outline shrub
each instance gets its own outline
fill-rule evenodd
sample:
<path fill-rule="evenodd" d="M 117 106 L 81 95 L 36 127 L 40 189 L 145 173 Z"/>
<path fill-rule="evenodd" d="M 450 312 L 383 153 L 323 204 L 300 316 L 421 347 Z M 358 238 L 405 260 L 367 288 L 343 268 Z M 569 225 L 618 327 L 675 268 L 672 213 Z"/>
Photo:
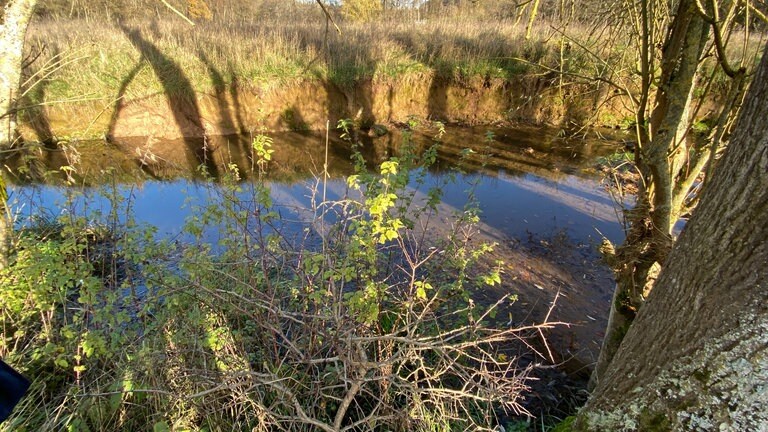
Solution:
<path fill-rule="evenodd" d="M 382 11 L 382 3 L 378 0 L 345 0 L 342 7 L 342 14 L 348 19 L 355 21 L 370 21 L 377 18 Z"/>
<path fill-rule="evenodd" d="M 95 228 L 100 216 L 62 218 L 44 237 L 23 231 L 11 266 L 0 275 L 9 292 L 0 303 L 5 334 L 0 353 L 34 380 L 33 389 L 6 427 L 22 430 L 139 430 L 151 425 L 156 430 L 447 430 L 460 429 L 493 430 L 498 410 L 522 411 L 518 404 L 527 376 L 504 346 L 523 336 L 524 329 L 493 328 L 494 314 L 508 299 L 507 295 L 484 307 L 474 302 L 470 293 L 500 281 L 500 267 L 483 268 L 480 264 L 493 245 L 471 243 L 479 217 L 471 206 L 458 214 L 450 234 L 429 240 L 422 228 L 437 214 L 440 184 L 418 194 L 424 186 L 426 169 L 437 160 L 436 146 L 417 153 L 407 134 L 396 155 L 380 164 L 373 173 L 365 169 L 366 160 L 356 153 L 357 173 L 347 179 L 348 190 L 340 199 L 328 200 L 324 176 L 310 188 L 314 204 L 287 217 L 273 203 L 267 181 L 271 141 L 265 137 L 254 138 L 253 157 L 260 176 L 252 183 L 243 183 L 233 165 L 212 197 L 187 223 L 188 243 L 177 245 L 154 240 L 154 231 L 121 218 L 115 209 L 102 220 L 109 230 Z M 221 241 L 214 245 L 202 241 L 213 227 Z M 104 260 L 120 271 L 94 272 Z M 127 206 L 112 192 L 113 209 Z"/>

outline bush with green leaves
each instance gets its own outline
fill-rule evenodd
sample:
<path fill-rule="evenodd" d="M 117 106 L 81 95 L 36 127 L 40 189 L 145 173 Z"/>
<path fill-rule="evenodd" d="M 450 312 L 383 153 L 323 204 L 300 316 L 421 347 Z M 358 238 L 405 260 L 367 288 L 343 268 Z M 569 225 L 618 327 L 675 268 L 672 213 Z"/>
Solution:
<path fill-rule="evenodd" d="M 511 299 L 506 295 L 485 307 L 473 301 L 472 292 L 500 282 L 501 267 L 482 265 L 493 245 L 473 243 L 479 215 L 472 205 L 457 214 L 449 233 L 431 237 L 428 226 L 439 210 L 440 184 L 426 187 L 426 169 L 436 161 L 441 129 L 432 147 L 418 152 L 407 133 L 398 153 L 369 171 L 361 155 L 356 152 L 357 172 L 346 180 L 346 192 L 338 199 L 326 199 L 327 179 L 323 174 L 309 189 L 312 205 L 289 218 L 270 200 L 269 161 L 271 141 L 262 136 L 254 139 L 253 162 L 260 174 L 254 182 L 242 182 L 234 165 L 186 224 L 189 241 L 179 245 L 156 240 L 152 231 L 108 215 L 99 236 L 80 218 L 66 217 L 45 237 L 23 230 L 15 249 L 13 264 L 1 274 L 6 291 L 0 306 L 5 333 L 0 353 L 34 380 L 32 391 L 5 426 L 6 430 L 189 430 L 230 431 L 494 430 L 499 412 L 524 412 L 519 404 L 528 371 L 519 367 L 507 344 L 522 337 L 526 329 L 495 328 L 493 317 Z M 212 229 L 219 233 L 218 245 L 203 240 Z M 350 122 L 340 122 L 348 138 Z M 96 271 L 106 261 L 109 271 Z"/>

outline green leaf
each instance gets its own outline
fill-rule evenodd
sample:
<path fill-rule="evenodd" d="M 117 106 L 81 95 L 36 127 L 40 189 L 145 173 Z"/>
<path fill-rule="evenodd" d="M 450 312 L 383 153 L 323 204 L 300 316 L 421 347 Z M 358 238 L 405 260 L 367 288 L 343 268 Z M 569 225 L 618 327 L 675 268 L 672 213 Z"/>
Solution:
<path fill-rule="evenodd" d="M 427 299 L 426 291 L 425 290 L 422 286 L 418 286 L 416 289 L 416 296 L 418 299 L 425 300 Z"/>
<path fill-rule="evenodd" d="M 84 335 L 82 342 L 82 346 L 83 352 L 87 357 L 98 356 L 107 353 L 106 342 L 102 336 L 94 332 L 89 332 Z"/>
<path fill-rule="evenodd" d="M 397 174 L 398 170 L 398 162 L 396 161 L 386 161 L 381 164 L 381 168 L 380 168 L 382 176 L 383 175 L 393 175 Z"/>
<path fill-rule="evenodd" d="M 416 281 L 414 285 L 416 289 L 416 298 L 422 300 L 427 300 L 427 292 L 433 288 L 429 283 L 421 281 Z"/>

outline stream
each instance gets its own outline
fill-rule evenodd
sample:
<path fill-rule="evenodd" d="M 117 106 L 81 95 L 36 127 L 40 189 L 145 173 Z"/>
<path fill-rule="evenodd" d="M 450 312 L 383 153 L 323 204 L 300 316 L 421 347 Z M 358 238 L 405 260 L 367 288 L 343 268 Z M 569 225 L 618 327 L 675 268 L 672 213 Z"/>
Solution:
<path fill-rule="evenodd" d="M 600 184 L 600 179 L 593 167 L 599 158 L 613 154 L 618 148 L 615 142 L 595 140 L 563 140 L 551 131 L 539 129 L 495 129 L 493 141 L 485 142 L 486 129 L 449 127 L 439 143 L 437 163 L 427 173 L 425 185 L 440 184 L 443 191 L 443 208 L 459 211 L 467 204 L 467 192 L 471 187 L 480 208 L 482 223 L 502 237 L 521 239 L 533 235 L 543 238 L 565 235 L 576 244 L 598 243 L 603 235 L 614 243 L 624 239 L 615 202 Z M 144 137 L 123 140 L 110 144 L 98 141 L 76 143 L 71 151 L 43 150 L 38 158 L 19 157 L 6 161 L 10 186 L 9 191 L 15 214 L 21 221 L 42 210 L 54 216 L 66 205 L 70 211 L 92 210 L 109 211 L 109 201 L 104 198 L 105 187 L 114 187 L 119 194 L 131 198 L 135 220 L 156 226 L 163 236 L 176 236 L 195 207 L 193 203 L 204 204 L 216 187 L 203 179 L 181 150 L 188 143 L 183 140 L 159 141 Z M 289 212 L 297 212 L 310 205 L 309 192 L 322 173 L 325 147 L 322 133 L 289 133 L 272 134 L 274 152 L 266 174 L 275 205 Z M 214 170 L 222 173 L 227 165 L 236 165 L 246 185 L 253 175 L 249 152 L 251 136 L 210 137 L 205 144 L 212 148 Z M 334 136 L 329 143 L 329 191 L 339 196 L 344 193 L 346 176 L 353 174 L 350 144 Z M 362 153 L 371 164 L 378 164 L 398 151 L 403 136 L 396 130 L 381 138 L 362 137 Z M 436 143 L 429 133 L 414 133 L 417 149 Z M 67 197 L 74 186 L 84 194 L 67 204 Z M 477 157 L 460 160 L 460 153 L 471 147 Z M 63 184 L 68 171 L 71 184 Z M 446 182 L 447 175 L 456 180 Z"/>

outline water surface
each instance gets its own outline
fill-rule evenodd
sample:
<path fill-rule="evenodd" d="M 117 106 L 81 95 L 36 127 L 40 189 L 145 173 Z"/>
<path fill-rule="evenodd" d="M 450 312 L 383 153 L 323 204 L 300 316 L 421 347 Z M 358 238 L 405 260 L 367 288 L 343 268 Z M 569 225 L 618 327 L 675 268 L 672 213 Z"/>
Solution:
<path fill-rule="evenodd" d="M 617 243 L 624 238 L 612 198 L 606 193 L 592 167 L 598 158 L 616 152 L 617 144 L 600 140 L 562 139 L 551 131 L 539 129 L 494 129 L 490 141 L 487 128 L 450 128 L 437 140 L 435 129 L 409 133 L 395 130 L 378 139 L 360 135 L 361 151 L 371 167 L 401 152 L 404 140 L 410 134 L 417 153 L 437 144 L 437 162 L 428 169 L 421 193 L 431 186 L 440 185 L 444 193 L 441 208 L 460 213 L 471 196 L 478 201 L 483 223 L 502 235 L 518 239 L 533 235 L 544 238 L 564 233 L 576 243 L 594 243 L 604 236 Z M 163 141 L 143 137 L 110 143 L 100 142 L 75 143 L 63 150 L 42 150 L 5 162 L 10 171 L 10 191 L 14 210 L 21 219 L 43 212 L 54 216 L 68 211 L 80 214 L 96 211 L 108 213 L 111 207 L 103 192 L 128 198 L 135 220 L 155 225 L 163 236 L 174 237 L 180 233 L 185 220 L 219 192 L 216 182 L 207 180 L 201 169 L 189 155 L 189 141 Z M 319 133 L 282 133 L 271 135 L 274 153 L 264 175 L 276 207 L 286 219 L 302 219 L 302 212 L 311 205 L 311 190 L 318 185 L 326 158 L 325 134 Z M 204 165 L 210 175 L 235 170 L 241 178 L 246 198 L 258 170 L 252 156 L 251 143 L 254 136 L 231 136 L 201 140 L 199 144 L 210 158 Z M 346 176 L 354 173 L 351 143 L 332 135 L 327 148 L 328 180 L 326 186 L 329 200 L 346 194 Z M 83 194 L 67 201 L 74 189 Z M 68 174 L 69 185 L 62 184 Z"/>

